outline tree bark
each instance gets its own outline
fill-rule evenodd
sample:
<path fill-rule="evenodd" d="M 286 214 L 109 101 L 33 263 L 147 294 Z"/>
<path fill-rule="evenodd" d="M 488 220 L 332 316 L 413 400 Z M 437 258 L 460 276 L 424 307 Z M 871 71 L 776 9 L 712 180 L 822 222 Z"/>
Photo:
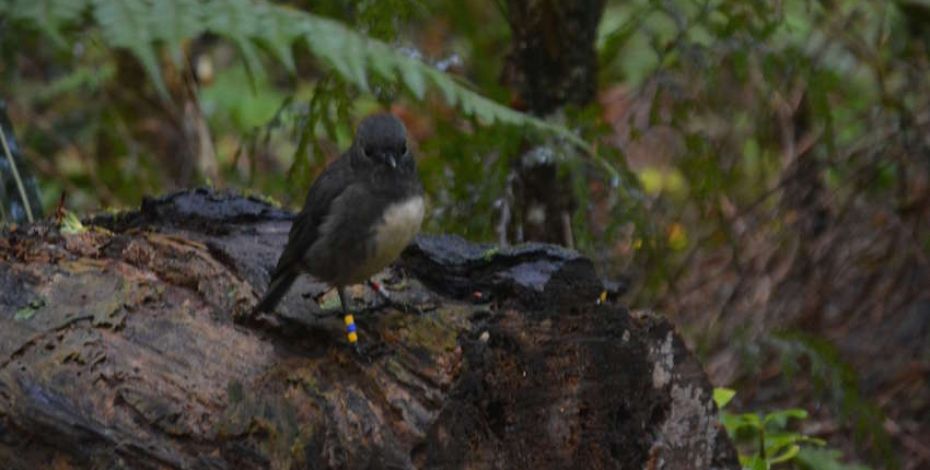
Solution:
<path fill-rule="evenodd" d="M 285 241 L 292 215 L 254 199 L 196 189 L 145 202 L 139 211 L 97 218 L 82 233 L 66 234 L 42 223 L 6 232 L 0 239 L 0 460 L 5 468 L 508 468 L 520 467 L 669 468 L 738 468 L 733 448 L 717 421 L 709 383 L 667 320 L 597 301 L 602 288 L 589 259 L 550 245 L 526 245 L 510 249 L 471 244 L 455 237 L 420 237 L 380 279 L 403 301 L 422 310 L 419 314 L 386 309 L 356 315 L 365 354 L 359 357 L 345 345 L 341 322 L 314 303 L 327 289 L 307 278 L 300 279 L 274 315 L 254 317 L 249 314 Z M 353 291 L 357 307 L 375 302 L 361 287 Z"/>
<path fill-rule="evenodd" d="M 506 12 L 512 36 L 504 77 L 505 82 L 515 90 L 515 107 L 541 117 L 549 116 L 569 105 L 585 106 L 594 99 L 597 89 L 597 55 L 595 44 L 597 28 L 605 6 L 605 0 L 508 0 Z M 551 142 L 527 149 L 515 159 L 509 181 L 511 198 L 507 213 L 511 217 L 503 227 L 507 232 L 501 236 L 502 240 L 547 242 L 573 247 L 575 243 L 571 220 L 578 207 L 572 185 L 572 176 L 560 166 L 560 161 L 581 156 L 559 154 L 576 151 Z"/>
<path fill-rule="evenodd" d="M 536 115 L 546 115 L 570 104 L 582 106 L 589 104 L 595 97 L 597 89 L 597 52 L 595 48 L 597 29 L 606 4 L 605 0 L 507 0 L 507 18 L 512 34 L 511 47 L 508 56 L 506 74 L 507 82 L 515 88 L 520 101 L 520 107 Z"/>

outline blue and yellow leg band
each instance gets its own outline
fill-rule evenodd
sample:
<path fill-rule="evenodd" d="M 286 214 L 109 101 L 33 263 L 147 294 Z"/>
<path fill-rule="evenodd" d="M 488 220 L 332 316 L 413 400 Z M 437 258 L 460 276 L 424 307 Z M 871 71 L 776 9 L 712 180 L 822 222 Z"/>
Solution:
<path fill-rule="evenodd" d="M 352 314 L 347 314 L 344 316 L 344 320 L 346 327 L 347 340 L 350 344 L 354 345 L 358 342 L 357 330 L 356 326 L 354 322 L 354 318 Z"/>

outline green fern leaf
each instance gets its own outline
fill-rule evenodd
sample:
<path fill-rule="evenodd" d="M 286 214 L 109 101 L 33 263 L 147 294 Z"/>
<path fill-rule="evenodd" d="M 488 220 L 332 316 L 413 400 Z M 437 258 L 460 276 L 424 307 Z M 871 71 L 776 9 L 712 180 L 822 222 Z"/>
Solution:
<path fill-rule="evenodd" d="M 431 70 L 429 74 L 430 80 L 441 92 L 445 101 L 451 106 L 455 106 L 459 101 L 457 90 L 455 86 L 455 82 L 448 76 L 436 70 Z"/>
<path fill-rule="evenodd" d="M 210 30 L 237 45 L 254 87 L 257 75 L 264 73 L 261 58 L 264 49 L 293 74 L 296 70 L 292 47 L 296 41 L 305 42 L 312 53 L 344 80 L 362 90 L 369 90 L 369 75 L 404 85 L 415 98 L 422 99 L 429 88 L 437 89 L 448 104 L 483 122 L 497 122 L 532 128 L 559 135 L 576 145 L 600 163 L 615 179 L 619 173 L 586 143 L 565 128 L 516 111 L 480 95 L 450 76 L 419 60 L 413 59 L 385 43 L 358 33 L 336 21 L 284 6 L 275 5 L 261 0 L 13 0 L 13 7 L 8 3 L 2 8 L 15 10 L 14 16 L 28 19 L 52 37 L 60 37 L 56 28 L 80 18 L 88 2 L 93 2 L 93 16 L 109 46 L 127 49 L 138 59 L 164 98 L 168 93 L 161 74 L 157 45 L 162 43 L 170 50 L 174 61 L 180 61 L 182 43 Z"/>
<path fill-rule="evenodd" d="M 278 13 L 289 16 L 288 20 L 296 23 L 300 34 L 312 53 L 331 66 L 343 79 L 364 90 L 368 89 L 367 73 L 371 72 L 390 80 L 399 79 L 418 100 L 425 95 L 427 85 L 431 84 L 440 90 L 449 105 L 456 106 L 466 114 L 489 123 L 497 122 L 530 127 L 558 135 L 577 146 L 604 168 L 612 178 L 619 178 L 619 172 L 612 165 L 597 154 L 589 145 L 568 129 L 516 111 L 492 101 L 458 83 L 451 77 L 418 60 L 412 59 L 382 42 L 362 35 L 337 22 L 307 13 L 275 6 Z"/>
<path fill-rule="evenodd" d="M 168 99 L 169 95 L 163 80 L 159 63 L 153 42 L 155 38 L 149 26 L 148 20 L 151 16 L 150 4 L 141 0 L 93 0 L 94 10 L 94 17 L 99 25 L 104 36 L 111 46 L 126 48 L 134 54 L 154 83 L 157 90 L 164 98 Z"/>
<path fill-rule="evenodd" d="M 242 56 L 248 73 L 254 86 L 257 77 L 263 74 L 264 70 L 259 59 L 258 51 L 253 42 L 254 38 L 259 37 L 259 16 L 260 12 L 250 0 L 215 0 L 204 3 L 203 8 L 208 30 L 225 37 L 235 44 Z"/>
<path fill-rule="evenodd" d="M 260 33 L 260 41 L 284 66 L 291 75 L 296 75 L 296 66 L 292 51 L 292 47 L 299 33 L 293 22 L 288 20 L 286 15 L 263 4 L 259 4 L 261 11 L 259 17 L 260 25 L 258 29 Z"/>
<path fill-rule="evenodd" d="M 419 62 L 409 59 L 397 64 L 397 67 L 400 72 L 404 83 L 414 96 L 421 100 L 425 96 L 426 86 L 426 76 L 423 72 Z"/>
<path fill-rule="evenodd" d="M 364 58 L 365 40 L 360 35 L 353 33 L 334 21 L 314 16 L 301 12 L 294 12 L 291 16 L 291 21 L 299 21 L 301 26 L 300 31 L 305 42 L 312 52 L 334 68 L 340 76 L 349 81 L 354 85 L 364 90 L 369 88 L 364 66 Z"/>
<path fill-rule="evenodd" d="M 67 48 L 69 43 L 60 35 L 60 29 L 68 23 L 72 23 L 79 19 L 87 6 L 87 0 L 73 0 L 69 1 L 57 0 L 15 0 L 3 5 L 3 13 L 19 20 L 28 20 L 45 33 L 55 42 L 56 46 L 62 48 Z"/>
<path fill-rule="evenodd" d="M 184 58 L 182 44 L 187 40 L 196 36 L 199 32 L 201 24 L 200 5 L 197 0 L 159 0 L 151 2 L 152 14 L 150 19 L 154 39 L 161 40 L 165 45 L 175 65 L 181 68 Z"/>
<path fill-rule="evenodd" d="M 372 71 L 375 75 L 392 82 L 396 81 L 396 76 L 395 63 L 391 59 L 392 51 L 382 44 L 375 43 L 369 45 L 368 52 L 369 63 Z"/>
<path fill-rule="evenodd" d="M 358 87 L 363 90 L 369 91 L 369 85 L 367 77 L 367 68 L 366 64 L 371 62 L 366 50 L 367 46 L 365 38 L 358 36 L 349 36 L 344 46 L 344 50 L 349 69 Z"/>
<path fill-rule="evenodd" d="M 264 69 L 259 58 L 258 51 L 254 44 L 249 40 L 240 38 L 236 38 L 234 41 L 243 57 L 246 66 L 246 70 L 249 75 L 253 88 L 254 88 L 259 77 L 264 76 Z"/>

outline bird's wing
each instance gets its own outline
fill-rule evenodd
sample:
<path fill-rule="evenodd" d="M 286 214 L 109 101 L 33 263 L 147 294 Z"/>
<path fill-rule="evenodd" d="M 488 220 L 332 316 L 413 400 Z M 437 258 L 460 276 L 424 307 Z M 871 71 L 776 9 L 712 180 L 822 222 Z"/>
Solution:
<path fill-rule="evenodd" d="M 333 201 L 347 188 L 352 179 L 352 170 L 349 160 L 349 155 L 345 154 L 326 168 L 311 186 L 302 210 L 296 217 L 290 230 L 287 244 L 279 259 L 272 277 L 273 280 L 294 269 L 302 259 L 305 253 L 319 237 L 319 226 L 325 220 L 331 209 Z"/>

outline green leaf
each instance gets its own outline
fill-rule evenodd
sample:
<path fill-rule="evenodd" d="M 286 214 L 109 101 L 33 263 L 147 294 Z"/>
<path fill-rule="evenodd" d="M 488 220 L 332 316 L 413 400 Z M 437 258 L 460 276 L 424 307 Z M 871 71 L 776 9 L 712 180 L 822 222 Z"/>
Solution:
<path fill-rule="evenodd" d="M 197 35 L 201 24 L 200 9 L 197 0 L 159 0 L 152 3 L 152 8 L 150 20 L 154 39 L 160 40 L 165 44 L 176 67 L 182 67 L 184 60 L 182 45 L 185 41 Z"/>
<path fill-rule="evenodd" d="M 359 88 L 364 91 L 370 91 L 368 82 L 366 65 L 369 61 L 365 52 L 368 39 L 361 36 L 350 35 L 346 37 L 343 46 L 343 51 L 352 82 Z"/>
<path fill-rule="evenodd" d="M 242 56 L 245 64 L 246 71 L 249 77 L 253 90 L 257 88 L 257 81 L 264 77 L 264 69 L 259 58 L 257 49 L 250 40 L 238 38 L 234 41 Z"/>
<path fill-rule="evenodd" d="M 748 457 L 740 456 L 740 462 L 743 467 L 750 470 L 768 470 L 770 467 L 768 463 L 765 459 L 760 456 L 756 456 Z"/>
<path fill-rule="evenodd" d="M 169 99 L 169 94 L 162 77 L 159 62 L 153 44 L 154 37 L 147 21 L 151 14 L 150 5 L 142 0 L 93 0 L 94 10 L 94 17 L 101 28 L 102 34 L 111 46 L 128 49 L 137 58 L 163 98 Z"/>
<path fill-rule="evenodd" d="M 63 95 L 77 92 L 82 88 L 86 88 L 95 92 L 99 91 L 103 83 L 111 79 L 115 76 L 115 66 L 109 63 L 101 66 L 79 65 L 67 73 L 53 79 L 36 94 L 37 101 L 47 101 L 56 99 Z"/>
<path fill-rule="evenodd" d="M 333 310 L 342 307 L 338 296 L 329 295 L 331 296 L 324 296 L 320 305 L 320 309 Z"/>
<path fill-rule="evenodd" d="M 370 71 L 388 79 L 393 79 L 391 71 L 398 71 L 403 84 L 416 98 L 423 99 L 427 86 L 431 84 L 440 90 L 447 103 L 458 108 L 468 115 L 489 123 L 497 122 L 532 127 L 562 137 L 578 147 L 608 170 L 612 178 L 618 178 L 619 174 L 613 166 L 594 152 L 589 145 L 564 127 L 551 124 L 535 117 L 516 111 L 480 95 L 460 84 L 453 78 L 429 65 L 410 57 L 378 40 L 369 38 L 349 29 L 340 23 L 304 12 L 292 10 L 279 6 L 273 6 L 280 12 L 284 12 L 297 24 L 299 33 L 311 51 L 329 65 L 344 79 L 363 90 L 368 90 L 367 73 Z"/>
<path fill-rule="evenodd" d="M 736 391 L 732 389 L 721 387 L 716 387 L 713 391 L 713 399 L 718 409 L 722 409 L 733 399 L 736 394 Z"/>
<path fill-rule="evenodd" d="M 745 428 L 749 428 L 755 430 L 762 430 L 762 422 L 758 415 L 754 413 L 734 414 L 723 412 L 721 414 L 721 421 L 731 436 L 739 430 Z"/>
<path fill-rule="evenodd" d="M 781 453 L 773 457 L 769 458 L 768 463 L 771 465 L 785 462 L 789 461 L 793 459 L 797 456 L 800 451 L 800 446 L 795 444 L 790 446 Z"/>
<path fill-rule="evenodd" d="M 36 300 L 32 301 L 26 306 L 20 309 L 16 312 L 14 316 L 14 320 L 21 321 L 25 321 L 30 319 L 34 316 L 37 311 L 46 305 L 45 300 L 40 298 Z"/>
<path fill-rule="evenodd" d="M 801 444 L 809 444 L 819 446 L 826 445 L 823 440 L 811 437 L 798 433 L 785 433 L 773 436 L 767 433 L 765 437 L 765 455 L 769 456 L 769 462 L 773 464 L 792 460 L 802 448 Z"/>
<path fill-rule="evenodd" d="M 383 44 L 377 43 L 372 43 L 369 48 L 368 57 L 370 61 L 369 63 L 372 70 L 377 76 L 390 81 L 396 81 L 397 77 L 395 72 L 397 64 L 390 57 L 391 50 Z"/>
<path fill-rule="evenodd" d="M 157 46 L 164 43 L 175 63 L 180 61 L 184 42 L 211 30 L 235 44 L 241 54 L 254 89 L 258 77 L 263 74 L 262 49 L 266 50 L 292 74 L 296 69 L 292 48 L 296 40 L 306 43 L 310 51 L 341 78 L 361 90 L 369 90 L 369 73 L 405 86 L 416 99 L 424 98 L 429 87 L 435 87 L 447 103 L 481 122 L 500 123 L 534 129 L 555 135 L 575 145 L 607 171 L 611 180 L 621 180 L 618 170 L 586 142 L 564 127 L 517 111 L 480 95 L 455 78 L 380 41 L 355 32 L 339 22 L 289 7 L 258 0 L 41 0 L 17 0 L 25 9 L 21 16 L 26 16 L 40 29 L 79 19 L 88 1 L 93 5 L 93 17 L 100 29 L 107 46 L 127 49 L 139 61 L 161 95 L 170 99 L 161 71 Z M 54 29 L 46 29 L 50 38 L 57 35 Z"/>
<path fill-rule="evenodd" d="M 68 1 L 56 0 L 16 0 L 5 5 L 4 12 L 15 19 L 31 21 L 38 28 L 48 35 L 59 48 L 69 48 L 69 43 L 60 35 L 60 29 L 68 23 L 72 23 L 79 19 L 87 6 L 87 0 L 72 0 Z"/>
<path fill-rule="evenodd" d="M 830 449 L 802 448 L 797 456 L 796 460 L 806 468 L 814 470 L 869 470 L 869 467 L 858 464 L 846 464 L 841 462 L 842 454 L 839 450 Z"/>
<path fill-rule="evenodd" d="M 308 47 L 313 53 L 322 59 L 334 69 L 343 78 L 358 86 L 360 78 L 354 74 L 353 68 L 347 59 L 346 54 L 352 49 L 346 48 L 348 34 L 338 23 L 326 19 L 314 17 L 301 12 L 296 12 L 291 15 L 291 21 L 298 21 L 300 26 L 299 31 Z"/>
<path fill-rule="evenodd" d="M 430 71 L 430 80 L 441 92 L 444 99 L 449 106 L 455 106 L 458 101 L 458 94 L 455 86 L 455 82 L 448 76 L 439 71 Z"/>
<path fill-rule="evenodd" d="M 415 64 L 416 60 L 410 59 L 408 61 L 399 64 L 398 69 L 400 70 L 402 79 L 405 85 L 417 99 L 421 99 L 425 96 L 426 86 L 426 80 L 422 70 Z"/>
<path fill-rule="evenodd" d="M 773 425 L 781 429 L 785 427 L 788 419 L 792 418 L 802 420 L 808 418 L 808 413 L 802 409 L 787 409 L 773 412 L 766 415 L 763 421 L 763 425 Z"/>
<path fill-rule="evenodd" d="M 213 0 L 205 3 L 203 7 L 206 24 L 209 30 L 230 40 L 238 49 L 241 54 L 254 90 L 256 86 L 255 82 L 264 72 L 257 50 L 253 43 L 253 39 L 259 35 L 259 27 L 262 18 L 267 12 L 254 5 L 248 0 Z"/>
<path fill-rule="evenodd" d="M 260 36 L 262 44 L 269 49 L 272 53 L 291 75 L 296 75 L 296 66 L 292 51 L 292 47 L 296 38 L 299 34 L 292 21 L 288 21 L 286 10 L 267 9 L 260 17 L 261 26 L 259 28 Z"/>
<path fill-rule="evenodd" d="M 62 221 L 60 231 L 65 234 L 79 234 L 87 231 L 87 228 L 82 223 L 76 214 L 70 211 L 66 211 Z"/>
<path fill-rule="evenodd" d="M 20 321 L 24 321 L 30 319 L 35 313 L 37 311 L 29 306 L 20 309 L 16 312 L 14 316 L 14 320 Z"/>

